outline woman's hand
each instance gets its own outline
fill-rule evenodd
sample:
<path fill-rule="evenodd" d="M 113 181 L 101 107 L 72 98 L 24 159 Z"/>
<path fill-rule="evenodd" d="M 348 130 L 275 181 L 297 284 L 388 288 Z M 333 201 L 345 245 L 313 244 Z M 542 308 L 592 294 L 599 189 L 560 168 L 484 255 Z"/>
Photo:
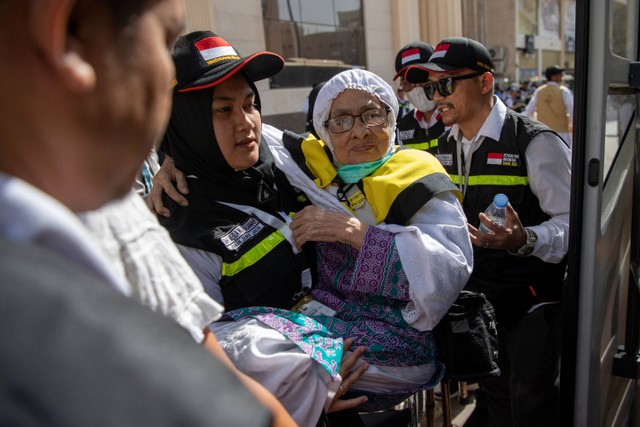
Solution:
<path fill-rule="evenodd" d="M 340 242 L 348 244 L 359 250 L 361 248 L 368 226 L 360 222 L 357 218 L 344 215 L 339 213 L 326 211 L 314 206 L 307 206 L 299 212 L 294 215 L 290 227 L 292 231 L 298 247 L 301 248 L 303 244 L 309 241 L 336 242 Z"/>
<path fill-rule="evenodd" d="M 362 362 L 356 369 L 352 370 L 364 352 L 365 347 L 359 347 L 352 352 L 348 354 L 348 351 L 353 342 L 351 338 L 344 340 L 343 356 L 339 373 L 342 378 L 342 382 L 328 410 L 328 413 L 336 412 L 357 407 L 366 402 L 367 396 L 360 396 L 349 399 L 340 399 L 362 375 L 367 370 L 368 366 L 367 362 Z"/>
<path fill-rule="evenodd" d="M 160 169 L 153 178 L 153 183 L 151 191 L 146 200 L 147 204 L 151 211 L 169 218 L 170 213 L 163 203 L 163 194 L 165 193 L 173 200 L 182 206 L 188 206 L 188 201 L 183 195 L 189 193 L 186 177 L 180 170 L 176 169 L 173 159 L 166 155 Z"/>

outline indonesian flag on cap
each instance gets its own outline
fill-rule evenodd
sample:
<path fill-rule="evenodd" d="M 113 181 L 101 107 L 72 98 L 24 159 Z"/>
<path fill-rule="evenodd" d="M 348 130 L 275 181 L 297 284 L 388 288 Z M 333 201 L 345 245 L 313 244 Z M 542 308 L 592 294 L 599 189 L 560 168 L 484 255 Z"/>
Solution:
<path fill-rule="evenodd" d="M 238 59 L 239 57 L 234 48 L 228 43 L 220 37 L 209 37 L 199 41 L 194 44 L 202 56 L 204 60 L 208 62 L 217 58 L 226 57 L 231 57 Z"/>
<path fill-rule="evenodd" d="M 438 44 L 435 49 L 434 53 L 431 55 L 430 60 L 432 60 L 436 58 L 441 58 L 445 56 L 451 44 L 445 43 L 442 44 Z"/>
<path fill-rule="evenodd" d="M 401 62 L 403 66 L 407 64 L 407 63 L 411 61 L 420 60 L 420 52 L 418 48 L 413 48 L 411 49 L 407 49 L 406 51 L 402 52 L 401 58 Z"/>

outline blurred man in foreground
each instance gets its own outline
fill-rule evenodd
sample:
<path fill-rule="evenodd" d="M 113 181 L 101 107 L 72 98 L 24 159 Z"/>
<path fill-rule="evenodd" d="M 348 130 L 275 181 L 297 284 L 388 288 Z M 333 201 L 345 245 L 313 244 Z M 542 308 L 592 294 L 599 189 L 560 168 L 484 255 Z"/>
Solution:
<path fill-rule="evenodd" d="M 96 208 L 128 192 L 143 160 L 167 124 L 171 101 L 170 83 L 175 73 L 167 47 L 183 29 L 183 4 L 181 0 L 1 0 L 0 9 L 0 86 L 2 90 L 0 140 L 0 265 L 3 281 L 0 293 L 0 425 L 191 425 L 271 425 L 273 415 L 258 403 L 229 369 L 201 348 L 180 327 L 127 299 L 130 286 L 112 271 L 111 265 L 73 213 Z"/>

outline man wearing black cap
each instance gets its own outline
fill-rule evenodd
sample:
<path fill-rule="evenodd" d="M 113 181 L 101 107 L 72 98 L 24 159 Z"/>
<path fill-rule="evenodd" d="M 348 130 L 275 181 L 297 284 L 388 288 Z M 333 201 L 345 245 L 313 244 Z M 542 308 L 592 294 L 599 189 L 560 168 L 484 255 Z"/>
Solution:
<path fill-rule="evenodd" d="M 411 82 L 428 80 L 425 90 L 428 97 L 436 102 L 445 124 L 452 128 L 439 138 L 438 146 L 430 151 L 437 157 L 463 193 L 463 205 L 474 250 L 474 270 L 467 285 L 468 289 L 484 292 L 495 308 L 498 322 L 501 376 L 480 381 L 480 389 L 485 397 L 491 426 L 530 426 L 557 425 L 557 389 L 554 383 L 558 373 L 560 326 L 560 297 L 565 271 L 568 244 L 570 184 L 570 149 L 557 134 L 543 124 L 509 110 L 494 94 L 493 65 L 488 51 L 481 43 L 465 38 L 455 37 L 440 41 L 427 64 L 409 67 L 405 76 Z M 504 229 L 494 223 L 483 213 L 497 193 L 505 193 L 510 200 Z M 480 222 L 490 230 L 491 234 L 478 231 Z"/>
<path fill-rule="evenodd" d="M 565 69 L 556 65 L 548 67 L 545 71 L 545 76 L 548 82 L 536 89 L 530 101 L 525 108 L 525 113 L 530 117 L 534 118 L 548 126 L 555 131 L 571 146 L 572 140 L 571 132 L 572 128 L 573 112 L 573 96 L 570 90 L 565 86 L 561 84 L 564 74 Z"/>
<path fill-rule="evenodd" d="M 445 128 L 433 101 L 428 99 L 424 92 L 423 87 L 426 82 L 422 82 L 414 84 L 408 82 L 404 77 L 406 70 L 412 65 L 426 62 L 433 52 L 433 47 L 428 43 L 420 41 L 415 41 L 404 46 L 396 55 L 395 66 L 396 73 L 393 80 L 400 78 L 400 87 L 407 99 L 415 108 L 407 113 L 399 114 L 397 122 L 396 140 L 398 145 L 402 145 L 426 151 L 437 142 L 437 138 L 444 132 Z"/>

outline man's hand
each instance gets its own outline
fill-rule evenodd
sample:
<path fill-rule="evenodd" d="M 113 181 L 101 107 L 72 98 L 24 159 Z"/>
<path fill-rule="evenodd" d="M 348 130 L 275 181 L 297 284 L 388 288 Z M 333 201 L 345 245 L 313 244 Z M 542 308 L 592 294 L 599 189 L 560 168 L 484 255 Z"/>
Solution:
<path fill-rule="evenodd" d="M 162 166 L 153 179 L 152 189 L 146 200 L 147 204 L 151 211 L 169 218 L 170 212 L 164 205 L 162 200 L 164 192 L 172 199 L 182 206 L 188 206 L 188 201 L 183 195 L 189 193 L 186 177 L 180 170 L 176 169 L 173 159 L 169 156 L 165 156 Z"/>
<path fill-rule="evenodd" d="M 363 374 L 369 368 L 366 362 L 361 363 L 356 369 L 352 370 L 356 363 L 364 353 L 365 347 L 359 347 L 347 355 L 349 349 L 353 342 L 351 338 L 344 340 L 343 356 L 339 373 L 342 378 L 342 382 L 328 410 L 328 413 L 336 412 L 357 407 L 366 402 L 367 396 L 360 396 L 350 399 L 340 399 Z"/>
<path fill-rule="evenodd" d="M 468 229 L 472 244 L 476 246 L 489 249 L 510 250 L 516 251 L 526 243 L 527 237 L 523 226 L 517 214 L 509 202 L 506 211 L 506 218 L 505 227 L 503 228 L 492 222 L 484 213 L 479 213 L 480 222 L 495 234 L 490 234 L 482 232 L 470 224 L 468 224 Z"/>
<path fill-rule="evenodd" d="M 314 206 L 307 206 L 299 212 L 294 215 L 290 226 L 297 245 L 300 249 L 306 241 L 339 242 L 348 244 L 359 250 L 361 248 L 368 226 L 362 223 L 356 218 L 339 213 L 326 211 Z"/>

